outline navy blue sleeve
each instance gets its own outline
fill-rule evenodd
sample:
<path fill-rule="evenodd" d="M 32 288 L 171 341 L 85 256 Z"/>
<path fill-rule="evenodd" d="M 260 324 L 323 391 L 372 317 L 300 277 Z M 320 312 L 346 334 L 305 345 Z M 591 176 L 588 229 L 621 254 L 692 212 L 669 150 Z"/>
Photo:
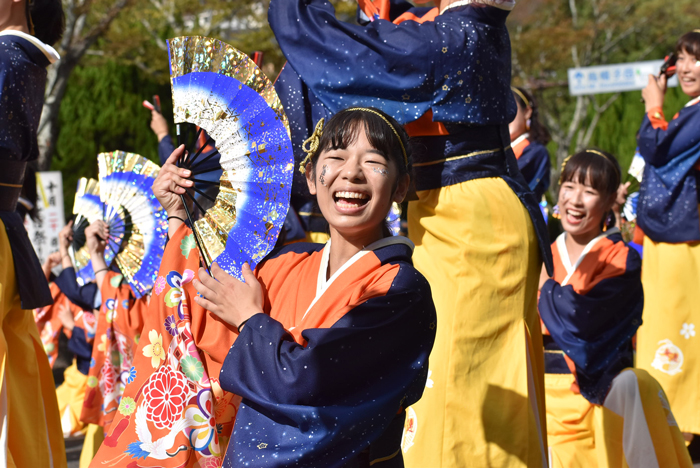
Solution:
<path fill-rule="evenodd" d="M 629 344 L 637 329 L 642 324 L 643 294 L 641 279 L 641 259 L 635 250 L 629 249 L 626 272 L 620 276 L 603 279 L 584 295 L 576 293 L 571 285 L 562 286 L 552 279 L 547 280 L 541 290 L 538 306 L 541 318 L 556 343 L 576 365 L 577 377 L 582 396 L 596 404 L 602 404 L 613 378 L 623 369 L 633 364 Z"/>
<path fill-rule="evenodd" d="M 74 304 L 86 310 L 93 310 L 95 303 L 95 297 L 98 292 L 98 286 L 94 283 L 89 283 L 82 286 L 78 285 L 76 275 L 73 268 L 65 268 L 54 281 L 63 294 Z"/>
<path fill-rule="evenodd" d="M 510 88 L 510 42 L 504 22 L 509 12 L 488 6 L 466 7 L 460 12 L 451 11 L 430 22 L 405 21 L 397 25 L 389 21 L 378 19 L 364 26 L 339 21 L 330 2 L 323 0 L 271 0 L 268 15 L 268 20 L 283 53 L 294 70 L 320 101 L 333 113 L 351 106 L 377 106 L 403 124 L 415 121 L 432 108 L 435 121 L 460 123 L 497 124 L 509 122 L 515 114 L 515 105 Z"/>
<path fill-rule="evenodd" d="M 700 105 L 696 104 L 682 109 L 677 117 L 669 122 L 666 130 L 659 128 L 654 128 L 648 114 L 645 115 L 637 137 L 639 151 L 647 164 L 658 167 L 666 164 L 677 156 L 686 152 L 691 148 L 697 148 L 700 134 Z M 695 151 L 695 161 L 700 154 Z"/>
<path fill-rule="evenodd" d="M 417 401 L 422 394 L 427 376 L 428 357 L 435 337 L 436 315 L 427 281 L 410 267 L 404 274 L 400 271 L 387 295 L 371 299 L 354 308 L 330 328 L 305 330 L 302 335 L 308 342 L 306 347 L 297 344 L 278 322 L 265 314 L 258 314 L 250 319 L 231 348 L 220 373 L 221 387 L 243 397 L 232 439 L 236 445 L 231 453 L 236 465 L 265 466 L 342 466 L 381 435 L 400 409 Z M 274 443 L 274 455 L 259 449 L 258 444 L 265 439 Z"/>
<path fill-rule="evenodd" d="M 638 137 L 639 150 L 646 163 L 640 188 L 637 222 L 646 235 L 656 242 L 676 243 L 683 242 L 697 242 L 700 238 L 700 218 L 697 207 L 700 196 L 698 189 L 698 181 L 700 174 L 696 167 L 700 157 L 700 105 L 696 104 L 680 110 L 678 117 L 669 122 L 667 130 L 653 128 L 649 116 L 645 115 Z"/>
<path fill-rule="evenodd" d="M 546 147 L 536 142 L 531 142 L 523 151 L 522 155 L 517 161 L 520 171 L 527 182 L 529 187 L 534 193 L 538 202 L 549 187 L 550 183 L 551 161 Z"/>
<path fill-rule="evenodd" d="M 158 145 L 158 153 L 161 167 L 163 166 L 170 155 L 175 149 L 171 136 L 167 135 L 161 139 Z"/>
<path fill-rule="evenodd" d="M 87 341 L 85 332 L 81 327 L 74 327 L 70 338 L 68 342 L 68 347 L 70 351 L 76 355 L 77 367 L 82 374 L 87 375 L 89 371 L 89 367 L 92 356 L 92 345 Z"/>

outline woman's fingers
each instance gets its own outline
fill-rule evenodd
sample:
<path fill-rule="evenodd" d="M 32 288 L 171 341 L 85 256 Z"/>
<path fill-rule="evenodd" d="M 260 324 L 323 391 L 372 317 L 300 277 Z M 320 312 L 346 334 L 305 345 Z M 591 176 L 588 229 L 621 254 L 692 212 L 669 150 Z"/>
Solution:
<path fill-rule="evenodd" d="M 166 161 L 166 164 L 170 164 L 175 165 L 179 158 L 184 154 L 185 150 L 185 146 L 186 145 L 182 144 L 176 148 L 171 154 Z"/>
<path fill-rule="evenodd" d="M 201 294 L 206 297 L 210 299 L 216 300 L 218 296 L 218 293 L 222 285 L 210 276 L 204 269 L 200 267 L 198 273 L 199 279 L 194 279 L 193 284 L 196 290 Z"/>
<path fill-rule="evenodd" d="M 199 296 L 195 296 L 194 299 L 196 303 L 205 309 L 208 310 L 218 316 L 220 316 L 219 310 L 214 303 L 213 303 L 204 297 Z"/>
<path fill-rule="evenodd" d="M 260 286 L 258 281 L 248 263 L 247 262 L 243 264 L 242 270 L 242 274 L 245 280 L 245 283 L 250 287 L 258 287 Z"/>

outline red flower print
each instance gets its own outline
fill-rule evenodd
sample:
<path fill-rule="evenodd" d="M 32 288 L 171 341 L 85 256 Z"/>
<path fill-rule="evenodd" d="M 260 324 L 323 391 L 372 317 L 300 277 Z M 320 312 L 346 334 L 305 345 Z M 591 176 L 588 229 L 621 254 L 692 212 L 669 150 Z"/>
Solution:
<path fill-rule="evenodd" d="M 181 417 L 185 404 L 188 390 L 186 377 L 180 372 L 171 368 L 169 365 L 163 365 L 150 378 L 144 390 L 144 394 L 147 405 L 146 408 L 146 415 L 148 420 L 153 422 L 156 428 L 161 429 L 165 429 L 169 428 Z"/>

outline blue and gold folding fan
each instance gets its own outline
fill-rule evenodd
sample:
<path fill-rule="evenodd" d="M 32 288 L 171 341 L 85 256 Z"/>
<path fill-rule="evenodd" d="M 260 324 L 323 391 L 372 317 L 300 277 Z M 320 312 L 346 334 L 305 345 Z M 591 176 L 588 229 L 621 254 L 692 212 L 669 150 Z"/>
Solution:
<path fill-rule="evenodd" d="M 141 297 L 153 287 L 160 265 L 166 241 L 168 228 L 167 215 L 153 193 L 152 185 L 160 169 L 158 165 L 137 154 L 120 151 L 98 154 L 99 182 L 99 193 L 103 208 L 102 219 L 109 225 L 109 235 L 105 255 L 107 260 L 109 250 L 114 256 L 114 261 L 137 298 Z"/>
<path fill-rule="evenodd" d="M 92 222 L 102 218 L 104 210 L 99 194 L 99 182 L 94 179 L 80 178 L 77 185 L 73 209 L 75 217 L 73 228 L 73 240 L 69 250 L 79 284 L 83 285 L 94 279 L 94 273 L 86 243 L 85 230 Z M 109 266 L 116 254 L 110 248 L 105 250 L 105 260 Z"/>
<path fill-rule="evenodd" d="M 189 154 L 179 161 L 180 166 L 192 169 L 194 182 L 207 183 L 196 176 L 207 171 L 202 165 L 206 160 L 218 156 L 222 175 L 217 183 L 209 183 L 219 188 L 215 197 L 195 188 L 196 192 L 215 203 L 210 209 L 204 209 L 189 192 L 187 196 L 204 215 L 193 223 L 194 236 L 207 269 L 214 261 L 227 272 L 242 280 L 241 267 L 245 261 L 253 268 L 273 249 L 288 211 L 294 165 L 289 127 L 286 116 L 272 84 L 248 56 L 224 42 L 206 37 L 179 37 L 168 41 L 174 116 L 180 141 L 186 123 L 199 127 L 197 138 L 203 129 L 218 151 L 201 158 L 199 153 Z M 192 213 L 187 209 L 190 222 L 194 221 Z"/>

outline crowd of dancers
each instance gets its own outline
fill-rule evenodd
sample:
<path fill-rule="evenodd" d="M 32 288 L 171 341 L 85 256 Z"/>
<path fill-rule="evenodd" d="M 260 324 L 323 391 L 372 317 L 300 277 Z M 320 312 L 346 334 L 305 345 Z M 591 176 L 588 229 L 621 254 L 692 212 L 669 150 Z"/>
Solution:
<path fill-rule="evenodd" d="M 700 191 L 700 29 L 685 34 L 677 41 L 675 71 L 690 102 L 669 121 L 663 111 L 667 75 L 651 76 L 642 94 L 646 107 L 637 138 L 644 164 L 633 239 L 622 211 L 629 189 L 615 155 L 590 147 L 566 158 L 557 181 L 550 181 L 549 133 L 539 120 L 537 102 L 526 89 L 511 87 L 510 42 L 505 23 L 513 0 L 439 1 L 431 9 L 391 0 L 359 1 L 357 25 L 338 21 L 332 6 L 323 0 L 271 0 L 268 20 L 287 61 L 266 100 L 283 106 L 296 162 L 283 170 L 295 172 L 285 224 L 272 252 L 235 272 L 205 256 L 194 221 L 227 211 L 236 220 L 235 199 L 246 195 L 228 185 L 230 206 L 210 186 L 216 180 L 186 165 L 189 147 L 173 144 L 165 118 L 154 108 L 151 126 L 158 139 L 160 167 L 150 162 L 148 188 L 161 213 L 163 246 L 137 251 L 135 261 L 155 264 L 152 283 L 141 283 L 109 253 L 114 227 L 100 217 L 81 230 L 71 220 L 59 234 L 59 250 L 40 265 L 23 228 L 23 216 L 32 214 L 32 190 L 25 190 L 27 166 L 38 158 L 37 132 L 48 65 L 60 58 L 52 46 L 61 36 L 60 0 L 0 2 L 0 310 L 0 466 L 66 467 L 64 437 L 84 437 L 80 466 L 103 467 L 492 467 L 689 467 L 700 458 L 700 339 L 694 327 L 700 318 Z M 57 389 L 51 374 L 62 333 L 74 358 Z M 387 226 L 387 212 L 404 203 L 407 238 Z M 540 204 L 553 182 L 557 188 L 556 209 L 551 213 Z M 199 130 L 197 154 L 217 151 L 213 140 Z M 79 260 L 74 250 L 76 236 L 84 236 L 85 258 Z M 560 235 L 551 240 L 552 223 L 561 224 Z M 77 262 L 91 264 L 87 281 Z"/>

